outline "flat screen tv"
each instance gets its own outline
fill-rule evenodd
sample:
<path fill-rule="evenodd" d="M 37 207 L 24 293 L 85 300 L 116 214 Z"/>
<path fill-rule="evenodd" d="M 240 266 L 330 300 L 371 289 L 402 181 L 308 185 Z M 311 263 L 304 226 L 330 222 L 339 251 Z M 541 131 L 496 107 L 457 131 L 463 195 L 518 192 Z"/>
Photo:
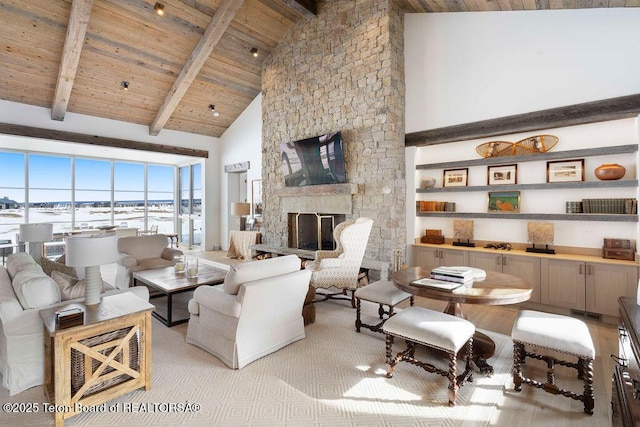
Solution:
<path fill-rule="evenodd" d="M 281 144 L 281 156 L 285 187 L 295 187 L 325 184 L 342 183 L 346 182 L 344 159 L 341 132 L 335 132 L 301 140 Z"/>

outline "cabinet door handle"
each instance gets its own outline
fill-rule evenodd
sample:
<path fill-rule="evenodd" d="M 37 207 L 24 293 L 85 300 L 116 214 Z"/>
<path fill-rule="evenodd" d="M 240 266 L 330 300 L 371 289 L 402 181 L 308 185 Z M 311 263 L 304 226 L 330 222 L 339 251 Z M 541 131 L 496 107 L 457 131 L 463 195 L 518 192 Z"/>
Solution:
<path fill-rule="evenodd" d="M 585 265 L 581 264 L 579 266 L 579 275 L 583 275 L 584 273 L 584 266 Z"/>
<path fill-rule="evenodd" d="M 588 267 L 587 265 L 587 275 L 593 275 L 593 265 L 589 265 Z"/>
<path fill-rule="evenodd" d="M 503 256 L 502 259 L 502 265 L 505 266 L 507 265 L 507 261 L 506 257 Z"/>
<path fill-rule="evenodd" d="M 496 262 L 497 262 L 497 266 L 500 266 L 502 263 L 502 257 L 501 255 L 497 255 Z"/>

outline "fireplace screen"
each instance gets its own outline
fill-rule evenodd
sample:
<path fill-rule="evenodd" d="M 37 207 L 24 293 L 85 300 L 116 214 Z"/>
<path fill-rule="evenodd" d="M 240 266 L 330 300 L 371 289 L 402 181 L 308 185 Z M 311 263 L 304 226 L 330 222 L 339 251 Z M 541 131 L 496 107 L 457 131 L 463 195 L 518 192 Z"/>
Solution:
<path fill-rule="evenodd" d="M 307 250 L 333 250 L 336 246 L 333 236 L 333 232 L 335 225 L 346 220 L 344 215 L 313 213 L 290 213 L 288 217 L 288 241 L 289 247 Z"/>

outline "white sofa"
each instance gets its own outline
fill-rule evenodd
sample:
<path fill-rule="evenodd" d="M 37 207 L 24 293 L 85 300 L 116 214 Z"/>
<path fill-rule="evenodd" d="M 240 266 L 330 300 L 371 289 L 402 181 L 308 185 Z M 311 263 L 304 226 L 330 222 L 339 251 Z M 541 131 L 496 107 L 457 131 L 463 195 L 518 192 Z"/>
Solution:
<path fill-rule="evenodd" d="M 42 309 L 65 305 L 70 302 L 81 301 L 84 297 L 61 301 L 62 293 L 57 283 L 43 272 L 42 268 L 27 253 L 19 253 L 8 256 L 7 268 L 0 266 L 0 373 L 2 377 L 2 386 L 8 390 L 11 396 L 27 389 L 44 383 L 43 324 L 38 312 Z M 149 300 L 147 287 L 131 288 L 132 297 L 138 297 Z M 124 292 L 105 284 L 106 294 Z"/>
<path fill-rule="evenodd" d="M 215 356 L 232 369 L 239 369 L 256 360 L 305 337 L 302 309 L 309 286 L 311 271 L 301 269 L 301 261 L 295 254 L 270 259 L 240 263 L 232 267 L 225 278 L 224 285 L 198 287 L 188 306 L 190 313 L 186 341 L 202 348 Z"/>

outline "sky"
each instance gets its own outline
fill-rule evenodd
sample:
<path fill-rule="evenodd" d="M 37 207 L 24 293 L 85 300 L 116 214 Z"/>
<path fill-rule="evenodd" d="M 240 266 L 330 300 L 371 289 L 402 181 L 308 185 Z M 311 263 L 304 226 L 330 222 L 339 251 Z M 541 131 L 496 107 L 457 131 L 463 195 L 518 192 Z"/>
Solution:
<path fill-rule="evenodd" d="M 71 201 L 72 163 L 71 157 L 28 154 L 29 174 L 30 202 Z M 75 158 L 76 201 L 97 201 L 110 199 L 111 179 L 111 162 L 103 160 Z M 19 202 L 24 202 L 25 175 L 26 162 L 24 153 L 10 152 L 0 152 L 0 197 L 6 196 Z M 136 200 L 144 200 L 144 163 L 113 162 L 114 174 L 114 196 L 117 201 Z M 162 200 L 171 199 L 173 195 L 173 166 L 148 164 L 148 200 Z M 199 181 L 194 187 L 199 188 Z"/>

